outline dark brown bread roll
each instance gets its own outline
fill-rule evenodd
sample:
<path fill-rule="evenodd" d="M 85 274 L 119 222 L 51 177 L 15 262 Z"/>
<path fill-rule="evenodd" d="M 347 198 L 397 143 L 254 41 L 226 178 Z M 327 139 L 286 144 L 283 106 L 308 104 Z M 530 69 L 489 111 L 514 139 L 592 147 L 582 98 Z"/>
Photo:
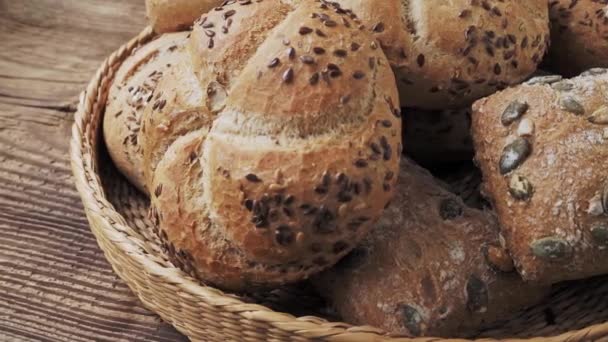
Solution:
<path fill-rule="evenodd" d="M 547 65 L 554 71 L 565 76 L 573 76 L 593 67 L 608 67 L 608 0 L 550 0 L 551 37 L 552 43 Z"/>
<path fill-rule="evenodd" d="M 473 135 L 477 153 L 476 158 L 484 177 L 483 190 L 493 201 L 504 235 L 517 267 L 525 280 L 550 283 L 608 273 L 608 200 L 608 100 L 605 93 L 608 88 L 608 71 L 596 69 L 572 79 L 562 79 L 558 76 L 546 76 L 533 79 L 523 85 L 503 91 L 475 103 L 472 124 Z"/>
<path fill-rule="evenodd" d="M 408 161 L 403 161 L 401 168 L 396 198 L 364 242 L 334 268 L 319 275 L 314 281 L 320 293 L 327 297 L 346 321 L 355 324 L 369 324 L 392 332 L 414 336 L 462 336 L 484 323 L 499 319 L 513 311 L 534 303 L 544 296 L 546 289 L 532 285 L 526 285 L 514 271 L 512 261 L 499 242 L 498 227 L 493 214 L 466 207 L 460 199 L 448 191 L 426 171 Z"/>
<path fill-rule="evenodd" d="M 350 9 L 361 19 L 365 29 L 373 33 L 384 50 L 395 72 L 403 106 L 429 109 L 460 108 L 509 85 L 518 83 L 534 72 L 549 45 L 548 0 L 508 0 L 498 1 L 476 0 L 338 0 L 343 7 Z"/>

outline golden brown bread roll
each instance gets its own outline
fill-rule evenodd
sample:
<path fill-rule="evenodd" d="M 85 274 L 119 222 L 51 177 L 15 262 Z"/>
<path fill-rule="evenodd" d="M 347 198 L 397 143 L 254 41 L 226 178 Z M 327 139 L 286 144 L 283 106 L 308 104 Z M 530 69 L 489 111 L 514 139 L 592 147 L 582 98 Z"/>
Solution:
<path fill-rule="evenodd" d="M 476 0 L 384 0 L 380 1 L 360 0 L 338 0 L 343 7 L 350 9 L 362 19 L 365 29 L 373 33 L 383 47 L 396 74 L 402 105 L 427 109 L 459 108 L 468 105 L 477 99 L 509 85 L 520 82 L 534 71 L 544 55 L 549 43 L 548 4 L 546 0 L 512 0 L 498 1 Z"/>
<path fill-rule="evenodd" d="M 144 112 L 143 125 L 139 135 L 143 150 L 143 169 L 151 194 L 152 216 L 159 225 L 168 249 L 177 263 L 200 278 L 223 288 L 239 290 L 255 285 L 275 285 L 303 278 L 336 262 L 366 235 L 393 195 L 401 150 L 401 126 L 397 88 L 388 62 L 367 31 L 357 29 L 351 19 L 334 5 L 314 0 L 302 0 L 297 7 L 290 0 L 233 1 L 198 20 L 189 40 L 190 58 L 177 59 L 169 71 L 164 73 Z"/>
<path fill-rule="evenodd" d="M 172 32 L 176 31 L 185 30 L 192 26 L 193 22 L 203 14 L 207 12 L 216 6 L 220 6 L 224 3 L 228 3 L 236 0 L 146 0 L 146 11 L 148 19 L 155 32 L 160 33 Z"/>
<path fill-rule="evenodd" d="M 524 279 L 544 283 L 552 283 L 565 280 L 583 278 L 608 272 L 608 209 L 608 101 L 606 97 L 608 86 L 608 72 L 604 70 L 593 70 L 573 79 L 562 79 L 558 76 L 548 76 L 532 79 L 525 84 L 496 94 L 475 103 L 472 124 L 477 160 L 484 177 L 483 190 L 493 201 L 504 235 L 517 267 Z"/>
<path fill-rule="evenodd" d="M 409 161 L 403 161 L 395 199 L 363 243 L 333 268 L 312 279 L 320 293 L 328 298 L 346 321 L 355 324 L 368 324 L 391 332 L 413 336 L 462 336 L 473 331 L 481 325 L 504 317 L 511 312 L 533 304 L 544 296 L 546 288 L 525 284 L 514 270 L 512 261 L 499 242 L 499 230 L 493 214 L 466 207 L 460 198 L 450 193 L 427 172 Z"/>
<path fill-rule="evenodd" d="M 150 96 L 156 88 L 158 81 L 179 55 L 184 55 L 187 32 L 164 35 L 135 51 L 132 56 L 128 57 L 117 71 L 112 85 L 109 90 L 103 127 L 105 141 L 115 165 L 129 180 L 133 184 L 142 191 L 146 192 L 141 145 L 138 135 L 141 128 L 141 117 L 147 103 L 151 101 Z"/>
<path fill-rule="evenodd" d="M 552 47 L 548 57 L 548 66 L 554 71 L 566 76 L 573 76 L 593 67 L 608 67 L 608 1 L 602 0 L 553 0 L 549 1 L 550 10 Z"/>

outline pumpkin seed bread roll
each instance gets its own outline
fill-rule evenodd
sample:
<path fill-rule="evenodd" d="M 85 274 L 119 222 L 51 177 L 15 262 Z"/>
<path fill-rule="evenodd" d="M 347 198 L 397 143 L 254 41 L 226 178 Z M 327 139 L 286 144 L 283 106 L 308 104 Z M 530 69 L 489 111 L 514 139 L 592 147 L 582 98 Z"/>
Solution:
<path fill-rule="evenodd" d="M 139 135 L 143 145 L 145 178 L 151 191 L 152 215 L 168 250 L 178 265 L 205 281 L 225 289 L 241 290 L 256 286 L 274 286 L 303 279 L 332 265 L 345 255 L 367 234 L 393 196 L 401 151 L 401 124 L 397 88 L 388 61 L 369 33 L 361 29 L 335 4 L 313 0 L 292 1 L 274 0 L 229 2 L 198 20 L 190 37 L 190 60 L 176 64 L 163 76 L 144 113 L 144 126 Z"/>
<path fill-rule="evenodd" d="M 343 7 L 351 10 L 361 19 L 365 29 L 373 33 L 386 53 L 395 72 L 403 106 L 427 109 L 459 108 L 468 105 L 477 99 L 490 94 L 511 84 L 519 83 L 534 71 L 544 55 L 549 43 L 549 29 L 548 4 L 546 0 L 512 0 L 498 1 L 476 0 L 384 0 L 380 1 L 360 0 L 338 0 Z"/>
<path fill-rule="evenodd" d="M 234 2 L 237 0 L 146 0 L 146 13 L 150 24 L 156 33 L 162 33 L 172 32 L 186 30 L 193 25 L 194 21 L 199 18 L 202 14 L 207 12 L 216 6 L 221 6 L 226 3 Z"/>
<path fill-rule="evenodd" d="M 403 114 L 404 125 L 403 132 L 403 141 L 405 153 L 419 163 L 425 166 L 472 160 L 474 154 L 470 132 L 470 108 L 461 109 L 434 110 L 404 109 Z"/>
<path fill-rule="evenodd" d="M 549 2 L 550 8 L 551 30 L 552 47 L 547 58 L 547 64 L 553 71 L 566 76 L 573 76 L 593 67 L 608 67 L 608 1 L 604 0 L 552 0 Z"/>
<path fill-rule="evenodd" d="M 162 36 L 135 51 L 132 56 L 128 57 L 117 71 L 110 89 L 106 105 L 103 127 L 105 142 L 112 160 L 121 173 L 134 185 L 143 192 L 147 192 L 144 179 L 143 154 L 141 143 L 138 136 L 142 125 L 141 119 L 146 106 L 151 100 L 151 96 L 164 72 L 179 58 L 184 58 L 188 56 L 185 46 L 187 33 L 175 33 Z"/>
<path fill-rule="evenodd" d="M 409 161 L 403 161 L 401 169 L 396 198 L 363 243 L 333 268 L 312 279 L 320 293 L 326 296 L 346 321 L 355 324 L 368 324 L 395 333 L 411 336 L 463 336 L 474 331 L 483 324 L 503 318 L 510 313 L 537 302 L 547 292 L 544 287 L 525 284 L 514 270 L 512 261 L 499 242 L 499 229 L 492 213 L 466 207 L 460 198 L 446 190 L 446 186 L 433 178 L 428 172 Z"/>
<path fill-rule="evenodd" d="M 562 79 L 558 76 L 548 76 L 532 79 L 526 84 L 503 91 L 475 103 L 472 124 L 477 161 L 482 171 L 484 179 L 483 190 L 494 204 L 508 247 L 523 278 L 529 281 L 551 283 L 608 273 L 608 204 L 608 102 L 606 96 L 608 85 L 607 69 L 595 69 L 573 79 Z"/>

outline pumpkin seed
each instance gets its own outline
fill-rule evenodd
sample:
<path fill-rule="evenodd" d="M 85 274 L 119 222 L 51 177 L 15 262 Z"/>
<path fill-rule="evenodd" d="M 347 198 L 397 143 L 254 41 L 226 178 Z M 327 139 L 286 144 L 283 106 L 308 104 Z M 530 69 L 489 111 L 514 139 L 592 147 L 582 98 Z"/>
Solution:
<path fill-rule="evenodd" d="M 502 153 L 501 158 L 499 162 L 499 168 L 502 175 L 506 174 L 514 170 L 520 166 L 530 155 L 532 151 L 532 148 L 530 144 L 525 138 L 519 137 L 514 141 L 510 144 L 505 147 Z"/>
<path fill-rule="evenodd" d="M 591 229 L 591 235 L 595 243 L 599 245 L 604 247 L 608 247 L 608 226 L 604 224 L 598 224 Z"/>
<path fill-rule="evenodd" d="M 556 260 L 565 259 L 570 257 L 572 253 L 572 249 L 568 242 L 560 238 L 556 237 L 548 237 L 534 241 L 530 244 L 531 250 L 534 255 L 540 258 L 550 260 Z"/>
<path fill-rule="evenodd" d="M 401 321 L 403 325 L 412 335 L 416 337 L 422 335 L 422 326 L 421 328 L 422 321 L 422 317 L 418 311 L 418 310 L 411 306 L 406 304 L 402 304 L 398 306 L 398 314 L 402 317 Z"/>
<path fill-rule="evenodd" d="M 527 136 L 532 136 L 534 132 L 535 128 L 534 122 L 527 118 L 523 118 L 519 124 L 517 131 L 517 135 L 522 137 Z"/>
<path fill-rule="evenodd" d="M 602 202 L 602 198 L 601 195 L 595 195 L 589 202 L 589 204 L 587 212 L 590 216 L 592 216 L 596 217 L 604 215 L 605 211 L 604 210 L 604 206 Z"/>
<path fill-rule="evenodd" d="M 558 91 L 565 92 L 574 89 L 574 85 L 571 83 L 567 81 L 562 81 L 552 84 L 552 88 Z"/>
<path fill-rule="evenodd" d="M 529 105 L 525 102 L 513 101 L 506 108 L 501 117 L 501 121 L 504 126 L 508 126 L 509 125 L 518 119 L 529 109 Z"/>
<path fill-rule="evenodd" d="M 520 175 L 515 175 L 510 179 L 509 186 L 509 192 L 513 198 L 518 200 L 525 201 L 531 198 L 534 190 L 533 186 L 529 180 L 525 177 Z"/>
<path fill-rule="evenodd" d="M 474 275 L 471 275 L 468 280 L 466 286 L 467 306 L 470 311 L 474 313 L 482 313 L 487 311 L 488 303 L 488 289 L 486 283 L 484 282 L 478 277 Z"/>
<path fill-rule="evenodd" d="M 595 76 L 605 74 L 608 70 L 608 69 L 602 68 L 592 68 L 580 74 L 580 76 L 584 76 L 582 77 L 589 76 Z"/>
<path fill-rule="evenodd" d="M 528 85 L 545 84 L 550 84 L 558 82 L 562 80 L 562 76 L 556 75 L 550 75 L 546 76 L 542 76 L 534 77 L 528 80 L 528 81 L 524 83 Z"/>
<path fill-rule="evenodd" d="M 560 106 L 563 110 L 567 111 L 576 115 L 582 115 L 586 112 L 584 108 L 577 100 L 570 96 L 566 96 L 560 99 Z"/>
<path fill-rule="evenodd" d="M 608 125 L 608 107 L 606 106 L 602 106 L 594 112 L 588 119 L 591 123 L 603 125 Z"/>

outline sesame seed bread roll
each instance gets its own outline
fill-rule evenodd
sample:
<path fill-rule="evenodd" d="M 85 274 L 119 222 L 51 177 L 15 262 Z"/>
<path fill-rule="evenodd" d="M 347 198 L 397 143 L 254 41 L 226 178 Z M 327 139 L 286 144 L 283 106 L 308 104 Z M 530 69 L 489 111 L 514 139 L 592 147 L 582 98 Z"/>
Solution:
<path fill-rule="evenodd" d="M 135 51 L 132 56 L 128 57 L 118 70 L 109 91 L 103 125 L 104 138 L 111 157 L 118 169 L 141 191 L 147 192 L 144 179 L 144 170 L 142 162 L 142 147 L 138 136 L 141 128 L 141 117 L 147 103 L 151 101 L 150 96 L 154 91 L 160 78 L 179 55 L 187 56 L 185 48 L 187 33 L 176 33 L 162 36 Z"/>
<path fill-rule="evenodd" d="M 552 0 L 549 2 L 550 8 L 551 32 L 552 47 L 547 58 L 547 64 L 551 70 L 566 76 L 574 76 L 588 69 L 596 67 L 608 67 L 608 0 Z"/>
<path fill-rule="evenodd" d="M 410 336 L 444 336 L 454 337 L 473 332 L 483 324 L 503 318 L 510 313 L 535 303 L 545 295 L 547 288 L 525 284 L 514 270 L 512 261 L 499 242 L 499 229 L 492 213 L 466 207 L 461 199 L 447 191 L 444 184 L 434 179 L 428 172 L 409 161 L 403 161 L 394 201 L 362 244 L 333 268 L 312 279 L 321 294 L 327 297 L 343 318 L 349 323 L 371 325 L 395 333 Z"/>
<path fill-rule="evenodd" d="M 549 44 L 548 4 L 546 0 L 511 0 L 499 1 L 477 0 L 386 0 L 380 1 L 358 0 L 338 0 L 343 7 L 351 10 L 361 19 L 367 30 L 373 33 L 385 51 L 396 74 L 402 105 L 427 109 L 459 108 L 468 105 L 478 98 L 488 95 L 511 84 L 519 83 L 534 71 L 541 60 Z"/>
<path fill-rule="evenodd" d="M 367 31 L 359 29 L 336 5 L 314 0 L 297 1 L 265 0 L 231 2 L 198 20 L 190 37 L 190 61 L 176 63 L 162 78 L 145 111 L 140 138 L 143 143 L 145 178 L 151 191 L 152 213 L 169 250 L 180 259 L 177 263 L 202 279 L 222 288 L 240 290 L 253 286 L 270 286 L 299 280 L 332 265 L 351 250 L 369 231 L 392 197 L 401 153 L 401 124 L 397 88 L 388 62 Z"/>
<path fill-rule="evenodd" d="M 192 26 L 193 22 L 203 14 L 207 12 L 216 6 L 220 6 L 224 3 L 234 2 L 235 0 L 146 0 L 146 12 L 148 20 L 154 31 L 161 34 L 164 33 L 185 30 Z"/>
<path fill-rule="evenodd" d="M 472 160 L 474 154 L 470 132 L 470 107 L 459 109 L 433 110 L 407 109 L 403 110 L 403 143 L 406 155 L 410 156 L 417 162 L 424 166 Z"/>
<path fill-rule="evenodd" d="M 608 84 L 608 69 L 593 70 L 573 79 L 561 80 L 559 76 L 547 76 L 530 80 L 527 84 L 505 90 L 475 103 L 472 121 L 472 128 L 477 160 L 484 177 L 483 191 L 493 202 L 505 239 L 519 271 L 525 280 L 543 283 L 552 283 L 608 273 L 608 197 L 608 102 L 605 95 Z"/>

